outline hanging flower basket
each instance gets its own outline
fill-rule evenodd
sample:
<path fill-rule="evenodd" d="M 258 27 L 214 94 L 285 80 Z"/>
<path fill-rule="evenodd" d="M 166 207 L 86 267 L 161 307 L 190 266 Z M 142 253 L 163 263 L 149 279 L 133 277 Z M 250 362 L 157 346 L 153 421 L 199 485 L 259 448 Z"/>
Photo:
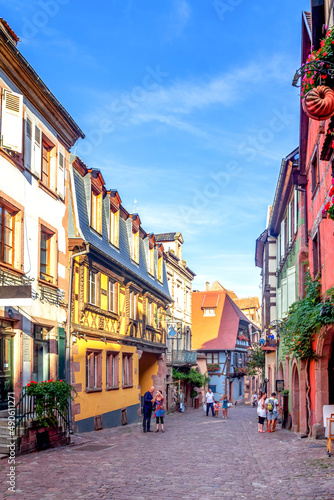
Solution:
<path fill-rule="evenodd" d="M 304 112 L 312 119 L 320 121 L 329 119 L 334 113 L 334 92 L 331 88 L 327 86 L 322 85 L 310 90 L 306 95 L 303 100 L 302 105 Z"/>

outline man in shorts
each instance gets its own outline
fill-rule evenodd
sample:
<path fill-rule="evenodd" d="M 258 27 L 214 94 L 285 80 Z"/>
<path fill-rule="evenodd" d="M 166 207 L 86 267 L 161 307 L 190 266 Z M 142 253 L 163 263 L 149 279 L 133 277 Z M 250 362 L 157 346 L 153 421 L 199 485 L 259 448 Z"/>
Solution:
<path fill-rule="evenodd" d="M 265 403 L 267 415 L 267 431 L 270 432 L 274 432 L 276 427 L 278 415 L 278 406 L 279 404 L 277 399 L 276 398 L 276 394 L 277 393 L 273 392 L 270 397 L 266 399 Z"/>

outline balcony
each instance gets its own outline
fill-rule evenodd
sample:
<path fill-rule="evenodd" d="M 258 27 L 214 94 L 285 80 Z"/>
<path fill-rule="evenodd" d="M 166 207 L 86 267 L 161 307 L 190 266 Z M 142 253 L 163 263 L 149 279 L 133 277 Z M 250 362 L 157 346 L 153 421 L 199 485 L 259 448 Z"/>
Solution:
<path fill-rule="evenodd" d="M 173 350 L 167 352 L 167 362 L 173 365 L 177 365 L 179 366 L 186 365 L 193 366 L 191 365 L 196 365 L 197 361 L 197 351 L 179 350 Z"/>

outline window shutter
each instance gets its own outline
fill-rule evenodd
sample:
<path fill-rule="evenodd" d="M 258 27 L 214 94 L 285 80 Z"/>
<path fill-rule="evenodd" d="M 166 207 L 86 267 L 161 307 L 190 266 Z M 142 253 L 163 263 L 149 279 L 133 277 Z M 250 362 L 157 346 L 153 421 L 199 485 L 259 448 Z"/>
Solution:
<path fill-rule="evenodd" d="M 57 191 L 61 199 L 65 200 L 65 148 L 64 148 L 60 145 L 59 144 L 58 153 L 58 166 L 57 187 Z"/>
<path fill-rule="evenodd" d="M 21 153 L 22 153 L 22 132 L 23 110 L 23 96 L 5 89 L 3 92 L 1 134 L 1 145 L 5 148 Z"/>
<path fill-rule="evenodd" d="M 24 165 L 26 169 L 31 170 L 32 156 L 32 140 L 33 126 L 33 122 L 31 118 L 27 115 L 26 114 L 25 125 L 24 150 Z"/>
<path fill-rule="evenodd" d="M 288 287 L 288 307 L 290 307 L 296 300 L 296 280 L 295 267 L 288 269 L 287 273 Z"/>
<path fill-rule="evenodd" d="M 295 188 L 294 199 L 294 233 L 296 233 L 298 228 L 298 192 Z"/>
<path fill-rule="evenodd" d="M 285 254 L 285 221 L 282 221 L 281 224 L 281 258 L 284 258 Z"/>
<path fill-rule="evenodd" d="M 33 152 L 33 169 L 36 175 L 40 178 L 41 178 L 42 149 L 42 132 L 40 128 L 35 124 L 33 126 L 34 131 Z"/>
<path fill-rule="evenodd" d="M 282 278 L 281 295 L 282 315 L 282 316 L 287 314 L 288 310 L 288 303 L 287 284 L 287 278 L 283 279 Z"/>

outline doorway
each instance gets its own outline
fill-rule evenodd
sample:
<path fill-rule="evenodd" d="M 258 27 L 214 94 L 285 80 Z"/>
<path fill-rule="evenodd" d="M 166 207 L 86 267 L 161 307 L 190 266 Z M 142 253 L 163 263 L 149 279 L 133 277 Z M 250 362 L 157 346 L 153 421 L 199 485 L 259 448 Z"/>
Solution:
<path fill-rule="evenodd" d="M 328 404 L 330 405 L 334 405 L 334 338 L 331 345 L 331 352 L 328 364 L 328 382 L 329 396 L 329 400 Z"/>
<path fill-rule="evenodd" d="M 13 391 L 13 337 L 15 334 L 12 330 L 12 325 L 8 322 L 0 321 L 0 410 L 7 409 L 8 407 L 8 394 Z"/>
<path fill-rule="evenodd" d="M 299 379 L 299 375 L 297 367 L 295 365 L 292 375 L 292 423 L 296 432 L 299 432 L 300 424 L 300 396 Z"/>
<path fill-rule="evenodd" d="M 38 325 L 34 325 L 34 335 L 33 358 L 33 380 L 36 382 L 40 382 L 45 380 L 49 380 L 50 376 L 49 346 L 49 331 L 45 328 Z"/>

